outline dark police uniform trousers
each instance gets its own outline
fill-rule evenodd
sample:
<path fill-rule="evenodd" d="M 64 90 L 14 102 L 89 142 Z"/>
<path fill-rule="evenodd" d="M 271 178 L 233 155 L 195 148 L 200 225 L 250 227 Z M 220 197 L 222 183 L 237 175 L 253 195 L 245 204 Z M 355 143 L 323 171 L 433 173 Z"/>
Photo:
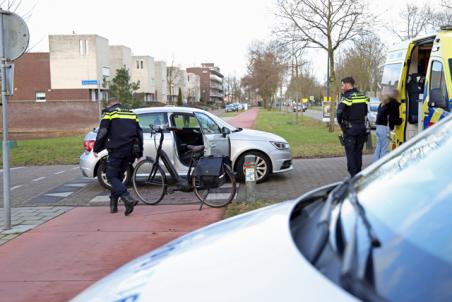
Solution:
<path fill-rule="evenodd" d="M 347 160 L 347 169 L 351 176 L 353 176 L 360 172 L 362 168 L 362 151 L 365 143 L 367 139 L 366 128 L 364 123 L 360 123 L 358 124 L 352 124 L 351 128 L 344 129 L 344 141 L 345 149 Z"/>
<path fill-rule="evenodd" d="M 108 150 L 109 154 L 107 164 L 106 175 L 107 179 L 111 185 L 111 196 L 117 198 L 118 198 L 127 193 L 127 189 L 122 181 L 124 174 L 128 168 L 133 163 L 135 159 L 132 153 L 132 149 L 130 148 L 120 150 Z"/>

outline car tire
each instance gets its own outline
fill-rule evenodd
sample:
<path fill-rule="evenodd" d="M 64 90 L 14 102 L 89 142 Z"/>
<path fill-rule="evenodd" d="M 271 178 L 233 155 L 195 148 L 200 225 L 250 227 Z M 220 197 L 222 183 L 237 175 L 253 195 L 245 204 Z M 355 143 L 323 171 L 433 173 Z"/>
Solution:
<path fill-rule="evenodd" d="M 270 174 L 271 168 L 271 164 L 270 160 L 267 155 L 261 152 L 257 151 L 250 151 L 241 155 L 237 162 L 236 169 L 237 175 L 237 179 L 241 181 L 245 181 L 244 171 L 243 167 L 246 155 L 252 155 L 256 156 L 256 162 L 257 176 L 256 183 L 262 183 L 266 181 Z"/>
<path fill-rule="evenodd" d="M 106 177 L 106 172 L 107 162 L 106 158 L 102 158 L 104 159 L 101 159 L 96 173 L 98 181 L 103 187 L 110 190 L 111 186 Z M 129 185 L 130 183 L 133 172 L 133 167 L 129 166 L 124 175 L 123 181 L 122 181 L 124 184 Z"/>

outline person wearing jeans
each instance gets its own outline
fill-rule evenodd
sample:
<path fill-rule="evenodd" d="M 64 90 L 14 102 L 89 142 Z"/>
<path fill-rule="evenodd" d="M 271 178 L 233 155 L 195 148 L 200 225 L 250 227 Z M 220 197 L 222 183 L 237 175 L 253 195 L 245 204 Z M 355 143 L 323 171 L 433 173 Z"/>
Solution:
<path fill-rule="evenodd" d="M 396 125 L 400 125 L 402 123 L 402 119 L 400 118 L 399 107 L 400 105 L 397 99 L 399 95 L 397 89 L 391 89 L 388 93 L 383 96 L 383 99 L 378 108 L 377 116 L 376 121 L 376 136 L 377 140 L 376 147 L 373 157 L 373 162 L 378 160 L 389 152 L 390 131 L 392 131 Z"/>

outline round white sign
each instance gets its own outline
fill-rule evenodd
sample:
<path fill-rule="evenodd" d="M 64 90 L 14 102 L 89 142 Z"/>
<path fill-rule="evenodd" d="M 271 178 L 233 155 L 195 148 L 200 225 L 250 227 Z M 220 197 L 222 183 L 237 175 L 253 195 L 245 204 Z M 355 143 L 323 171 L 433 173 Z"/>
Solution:
<path fill-rule="evenodd" d="M 12 61 L 20 57 L 27 50 L 29 42 L 29 33 L 28 28 L 26 24 L 22 18 L 16 14 L 11 12 L 2 11 L 3 19 L 4 44 L 5 56 L 6 59 Z"/>

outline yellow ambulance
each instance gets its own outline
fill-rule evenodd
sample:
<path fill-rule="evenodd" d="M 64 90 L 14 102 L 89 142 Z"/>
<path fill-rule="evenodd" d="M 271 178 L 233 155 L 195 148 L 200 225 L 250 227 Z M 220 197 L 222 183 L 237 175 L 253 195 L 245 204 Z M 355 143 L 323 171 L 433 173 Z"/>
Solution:
<path fill-rule="evenodd" d="M 397 88 L 400 92 L 400 115 L 403 121 L 401 125 L 396 127 L 391 136 L 391 147 L 394 149 L 424 129 L 444 118 L 452 109 L 452 81 L 451 77 L 452 65 L 452 26 L 443 26 L 438 33 L 420 38 L 416 38 L 397 45 L 389 51 L 384 66 L 380 93 L 384 94 L 388 87 Z"/>

